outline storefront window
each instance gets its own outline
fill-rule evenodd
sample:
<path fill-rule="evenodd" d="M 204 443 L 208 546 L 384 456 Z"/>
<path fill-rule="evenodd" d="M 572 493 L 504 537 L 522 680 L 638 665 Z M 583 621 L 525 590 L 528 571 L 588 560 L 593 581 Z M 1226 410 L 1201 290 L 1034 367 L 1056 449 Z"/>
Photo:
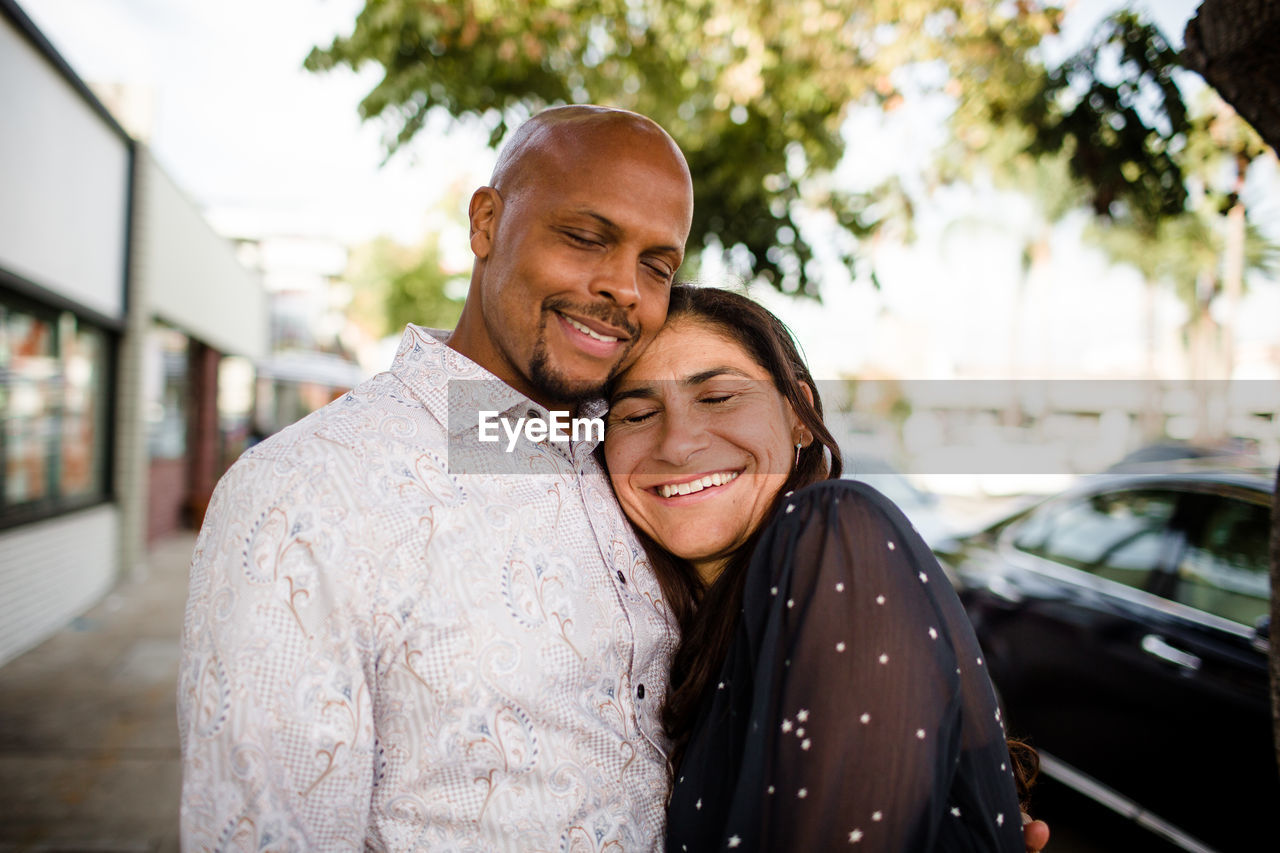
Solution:
<path fill-rule="evenodd" d="M 107 347 L 105 334 L 70 315 L 0 296 L 0 449 L 4 464 L 0 474 L 0 521 L 15 515 L 54 510 L 101 498 L 105 494 Z"/>
<path fill-rule="evenodd" d="M 146 363 L 146 400 L 148 447 L 149 456 L 153 459 L 183 459 L 186 453 L 187 433 L 187 408 L 189 381 L 188 339 L 184 334 L 170 327 L 155 323 L 148 333 Z"/>

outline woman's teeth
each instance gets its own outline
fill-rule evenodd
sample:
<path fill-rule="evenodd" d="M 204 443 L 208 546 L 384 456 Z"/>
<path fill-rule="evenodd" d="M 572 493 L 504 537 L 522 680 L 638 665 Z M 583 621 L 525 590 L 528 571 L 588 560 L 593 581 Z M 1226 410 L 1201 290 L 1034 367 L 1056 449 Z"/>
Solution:
<path fill-rule="evenodd" d="M 737 478 L 739 472 L 726 472 L 707 475 L 697 480 L 676 484 L 663 485 L 656 488 L 661 497 L 667 498 L 677 495 L 683 495 L 698 492 L 708 487 L 724 485 Z"/>
<path fill-rule="evenodd" d="M 599 334 L 583 324 L 567 316 L 562 314 L 566 321 L 576 329 L 594 339 L 604 342 L 615 342 L 619 340 L 617 337 Z"/>

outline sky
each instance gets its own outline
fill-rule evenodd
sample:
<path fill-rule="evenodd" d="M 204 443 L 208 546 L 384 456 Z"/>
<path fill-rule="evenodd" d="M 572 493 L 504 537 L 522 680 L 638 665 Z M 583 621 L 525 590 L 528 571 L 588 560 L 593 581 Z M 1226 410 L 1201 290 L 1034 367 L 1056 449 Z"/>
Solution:
<path fill-rule="evenodd" d="M 375 71 L 310 74 L 301 65 L 310 49 L 350 30 L 362 3 L 356 0 L 18 0 L 76 72 L 88 82 L 125 83 L 149 95 L 155 112 L 150 144 L 161 164 L 223 234 L 321 236 L 352 244 L 383 233 L 410 244 L 452 216 L 459 221 L 470 190 L 485 183 L 495 157 L 479 128 L 437 120 L 385 164 L 379 126 L 358 119 L 357 104 L 376 80 Z M 980 189 L 941 197 L 919 218 L 920 237 L 912 246 L 885 244 L 871 256 L 884 290 L 874 291 L 866 278 L 829 284 L 821 306 L 778 297 L 762 288 L 752 291 L 790 324 L 807 351 L 816 376 L 827 377 L 891 366 L 902 376 L 939 378 L 956 375 L 1005 375 L 1034 364 L 1041 375 L 1103 375 L 1140 359 L 1142 286 L 1135 273 L 1108 267 L 1099 254 L 1081 245 L 1081 221 L 1068 222 L 1054 232 L 1053 268 L 1029 287 L 1016 317 L 1017 261 L 1030 210 L 1019 198 Z M 937 119 L 904 110 L 905 117 L 853 116 L 849 128 L 858 138 L 856 171 L 864 177 L 928 155 Z M 1078 0 L 1057 50 L 1065 52 L 1117 5 L 1113 0 Z M 1280 301 L 1275 284 L 1258 290 L 1241 335 L 1249 339 L 1276 337 L 1264 318 L 1280 316 Z M 1198 0 L 1151 0 L 1142 4 L 1177 44 Z M 1171 331 L 1181 322 L 1180 307 L 1169 297 L 1161 300 L 1161 322 Z M 465 261 L 465 235 L 454 251 Z"/>
<path fill-rule="evenodd" d="M 124 83 L 152 94 L 154 122 L 150 144 L 159 161 L 182 188 L 224 229 L 322 234 L 350 242 L 388 233 L 408 243 L 420 240 L 432 207 L 455 184 L 471 187 L 483 184 L 494 161 L 479 132 L 437 123 L 413 142 L 412 150 L 384 165 L 379 127 L 359 121 L 356 105 L 375 80 L 372 70 L 360 75 L 344 70 L 318 76 L 301 69 L 309 49 L 350 30 L 361 4 L 352 0 L 222 0 L 214 3 L 185 0 L 19 0 L 20 4 L 77 73 L 88 82 Z"/>

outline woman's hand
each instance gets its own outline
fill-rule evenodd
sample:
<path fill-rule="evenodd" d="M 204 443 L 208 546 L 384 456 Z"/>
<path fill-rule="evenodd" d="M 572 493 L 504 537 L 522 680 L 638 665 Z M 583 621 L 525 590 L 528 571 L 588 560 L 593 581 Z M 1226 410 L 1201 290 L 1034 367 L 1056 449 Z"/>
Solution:
<path fill-rule="evenodd" d="M 1024 811 L 1022 815 L 1024 834 L 1024 842 L 1027 853 L 1038 853 L 1047 845 L 1050 835 L 1048 824 L 1040 820 L 1033 820 L 1029 814 Z"/>

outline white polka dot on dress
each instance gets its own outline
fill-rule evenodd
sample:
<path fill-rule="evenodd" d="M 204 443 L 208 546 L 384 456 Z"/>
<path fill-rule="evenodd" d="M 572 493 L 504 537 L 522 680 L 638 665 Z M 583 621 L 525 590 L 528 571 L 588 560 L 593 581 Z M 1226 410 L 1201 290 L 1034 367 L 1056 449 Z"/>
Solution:
<path fill-rule="evenodd" d="M 741 838 L 735 835 L 728 838 L 728 848 L 738 848 L 741 844 Z"/>
<path fill-rule="evenodd" d="M 810 749 L 811 743 L 811 739 L 805 738 L 801 743 L 801 749 L 807 751 Z"/>
<path fill-rule="evenodd" d="M 893 541 L 888 541 L 887 544 L 889 550 L 894 550 L 896 549 L 895 544 Z"/>
<path fill-rule="evenodd" d="M 864 712 L 860 718 L 860 722 L 865 725 L 869 723 L 871 718 L 870 714 Z"/>
<path fill-rule="evenodd" d="M 860 842 L 863 837 L 863 832 L 859 829 L 856 828 L 850 832 L 848 839 L 851 844 Z"/>
<path fill-rule="evenodd" d="M 843 592 L 844 588 L 843 582 L 838 582 L 835 586 L 835 590 L 838 592 Z"/>
<path fill-rule="evenodd" d="M 806 788 L 800 788 L 797 793 L 797 797 L 802 799 L 807 797 L 808 792 Z"/>
<path fill-rule="evenodd" d="M 953 807 L 949 810 L 951 814 L 956 817 L 961 817 L 961 810 L 957 807 Z"/>
<path fill-rule="evenodd" d="M 917 729 L 916 734 L 916 738 L 923 740 L 926 735 L 925 729 Z"/>
<path fill-rule="evenodd" d="M 846 644 L 842 641 L 836 644 L 835 648 L 837 652 L 843 652 L 846 648 Z"/>
<path fill-rule="evenodd" d="M 927 583 L 928 579 L 927 575 L 923 572 L 919 572 L 918 576 L 922 583 Z"/>
<path fill-rule="evenodd" d="M 1002 826 L 1004 821 L 1004 817 L 1002 813 L 999 813 L 996 818 L 996 822 L 998 826 Z"/>
<path fill-rule="evenodd" d="M 876 599 L 876 603 L 879 605 L 883 605 L 885 602 L 885 596 L 879 595 Z"/>
<path fill-rule="evenodd" d="M 878 810 L 873 813 L 871 817 L 872 821 L 878 822 L 882 820 L 884 814 Z"/>
<path fill-rule="evenodd" d="M 883 664 L 887 664 L 889 657 L 887 654 L 882 653 L 879 657 L 879 663 Z"/>
<path fill-rule="evenodd" d="M 934 627 L 930 627 L 928 632 L 931 639 L 937 640 L 938 634 Z"/>
<path fill-rule="evenodd" d="M 788 733 L 792 731 L 793 725 L 790 720 L 784 718 L 784 719 L 781 725 L 781 729 L 783 733 Z"/>

